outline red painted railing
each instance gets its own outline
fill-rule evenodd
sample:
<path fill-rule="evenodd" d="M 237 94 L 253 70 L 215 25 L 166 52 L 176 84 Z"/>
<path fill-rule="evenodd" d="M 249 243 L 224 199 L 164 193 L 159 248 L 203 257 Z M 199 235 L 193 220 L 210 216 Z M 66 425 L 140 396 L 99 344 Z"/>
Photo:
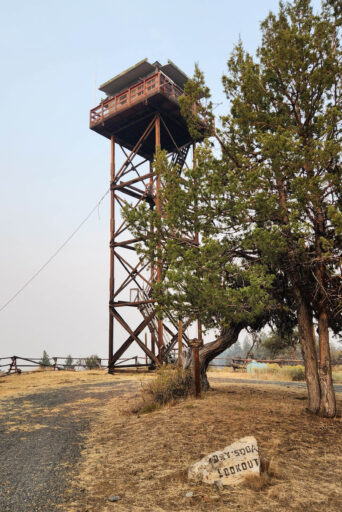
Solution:
<path fill-rule="evenodd" d="M 158 72 L 153 75 L 143 80 L 115 96 L 107 99 L 90 111 L 90 125 L 91 127 L 103 121 L 117 112 L 128 108 L 136 103 L 140 102 L 150 96 L 160 92 L 169 97 L 175 100 L 184 93 L 181 89 L 172 82 L 166 75 L 161 72 Z"/>

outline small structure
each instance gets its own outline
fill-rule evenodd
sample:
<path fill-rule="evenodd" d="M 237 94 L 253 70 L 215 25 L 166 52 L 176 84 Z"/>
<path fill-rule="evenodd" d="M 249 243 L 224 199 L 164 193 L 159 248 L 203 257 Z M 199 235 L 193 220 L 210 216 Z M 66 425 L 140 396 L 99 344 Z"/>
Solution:
<path fill-rule="evenodd" d="M 150 64 L 146 58 L 100 86 L 99 90 L 108 96 L 96 107 L 90 111 L 90 128 L 100 134 L 110 139 L 114 135 L 116 143 L 132 150 L 152 119 L 157 113 L 163 120 L 160 127 L 160 147 L 170 152 L 175 152 L 176 149 L 193 143 L 185 121 L 181 115 L 179 106 L 178 99 L 184 92 L 183 88 L 188 78 L 175 64 L 170 61 L 165 66 L 157 62 Z M 137 150 L 138 154 L 152 161 L 155 151 L 155 138 L 152 129 Z"/>
<path fill-rule="evenodd" d="M 120 218 L 120 207 L 129 201 L 133 208 L 143 201 L 149 202 L 150 208 L 159 209 L 160 180 L 153 171 L 152 162 L 157 149 L 166 150 L 172 163 L 178 165 L 180 172 L 184 165 L 190 148 L 196 145 L 180 112 L 179 97 L 184 94 L 184 86 L 188 78 L 172 61 L 162 66 L 159 62 L 150 63 L 144 59 L 103 84 L 99 89 L 107 95 L 101 103 L 90 111 L 90 129 L 111 140 L 111 194 L 109 320 L 109 371 L 113 371 L 115 367 L 127 365 L 137 366 L 137 358 L 127 358 L 125 362 L 122 356 L 133 343 L 137 344 L 146 356 L 142 365 L 154 366 L 166 362 L 178 341 L 179 352 L 183 343 L 187 345 L 186 327 L 190 322 L 178 320 L 169 316 L 162 320 L 156 318 L 155 302 L 152 291 L 153 283 L 162 279 L 162 262 L 158 261 L 153 269 L 139 259 L 135 252 L 135 243 L 139 241 L 128 234 L 128 227 Z M 116 170 L 115 147 L 121 148 L 125 156 L 125 162 Z M 183 243 L 198 244 L 198 236 L 193 232 Z M 142 320 L 137 323 L 133 320 L 132 307 L 142 315 Z M 121 339 L 118 326 L 126 337 Z M 128 359 L 133 359 L 134 363 L 130 364 Z"/>

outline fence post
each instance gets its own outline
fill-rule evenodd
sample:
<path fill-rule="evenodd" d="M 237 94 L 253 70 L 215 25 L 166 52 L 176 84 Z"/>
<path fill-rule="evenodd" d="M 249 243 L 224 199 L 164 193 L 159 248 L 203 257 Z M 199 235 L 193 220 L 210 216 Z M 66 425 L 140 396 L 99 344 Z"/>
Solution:
<path fill-rule="evenodd" d="M 9 368 L 7 372 L 7 374 L 10 374 L 14 365 L 16 366 L 15 359 L 16 361 L 16 357 L 14 356 L 11 357 L 11 362 Z"/>
<path fill-rule="evenodd" d="M 188 344 L 191 348 L 193 352 L 193 364 L 195 391 L 195 397 L 197 398 L 201 398 L 201 389 L 200 378 L 199 355 L 199 348 L 204 345 L 202 339 L 193 339 L 188 341 Z"/>

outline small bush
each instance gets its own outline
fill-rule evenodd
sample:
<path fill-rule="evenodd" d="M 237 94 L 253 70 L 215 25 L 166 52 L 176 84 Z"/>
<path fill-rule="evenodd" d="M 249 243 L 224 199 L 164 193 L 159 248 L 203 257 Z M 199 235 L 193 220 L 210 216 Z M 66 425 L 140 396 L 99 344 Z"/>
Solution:
<path fill-rule="evenodd" d="M 193 391 L 193 378 L 191 370 L 185 370 L 169 366 L 160 368 L 157 373 L 157 377 L 144 388 L 142 394 L 142 400 L 140 404 L 132 409 L 132 413 L 145 413 L 154 411 L 161 406 L 176 400 L 189 396 Z"/>
<path fill-rule="evenodd" d="M 295 365 L 297 366 L 285 366 L 281 369 L 281 373 L 285 376 L 286 376 L 292 381 L 305 381 L 305 370 L 304 366 L 300 365 Z"/>
<path fill-rule="evenodd" d="M 193 380 L 192 371 L 171 367 L 163 367 L 158 371 L 157 378 L 149 384 L 145 390 L 145 393 L 150 397 L 153 402 L 163 405 L 174 399 L 183 398 L 189 395 L 193 389 Z"/>
<path fill-rule="evenodd" d="M 291 365 L 281 366 L 276 363 L 267 363 L 267 368 L 255 368 L 253 373 L 261 378 L 265 377 L 266 378 L 270 376 L 275 379 L 295 381 L 305 381 L 305 370 L 304 366 L 300 365 L 292 366 Z"/>
<path fill-rule="evenodd" d="M 99 367 L 99 356 L 97 355 L 91 355 L 85 359 L 85 364 L 88 369 L 95 369 Z"/>
<path fill-rule="evenodd" d="M 276 363 L 267 363 L 267 368 L 268 366 L 267 373 L 270 374 L 277 374 L 281 369 L 280 365 Z"/>

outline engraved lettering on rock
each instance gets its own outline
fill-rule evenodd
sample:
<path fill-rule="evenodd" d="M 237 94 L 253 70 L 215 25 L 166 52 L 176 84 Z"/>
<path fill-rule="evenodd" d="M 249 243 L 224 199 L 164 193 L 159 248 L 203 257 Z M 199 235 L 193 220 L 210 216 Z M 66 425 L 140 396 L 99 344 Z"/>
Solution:
<path fill-rule="evenodd" d="M 191 466 L 190 467 L 188 473 L 189 480 L 202 481 L 206 483 L 213 484 L 218 481 L 225 485 L 233 485 L 241 482 L 247 474 L 255 473 L 260 474 L 260 458 L 259 460 L 257 441 L 252 435 L 241 439 L 226 447 L 223 450 L 210 454 Z"/>

